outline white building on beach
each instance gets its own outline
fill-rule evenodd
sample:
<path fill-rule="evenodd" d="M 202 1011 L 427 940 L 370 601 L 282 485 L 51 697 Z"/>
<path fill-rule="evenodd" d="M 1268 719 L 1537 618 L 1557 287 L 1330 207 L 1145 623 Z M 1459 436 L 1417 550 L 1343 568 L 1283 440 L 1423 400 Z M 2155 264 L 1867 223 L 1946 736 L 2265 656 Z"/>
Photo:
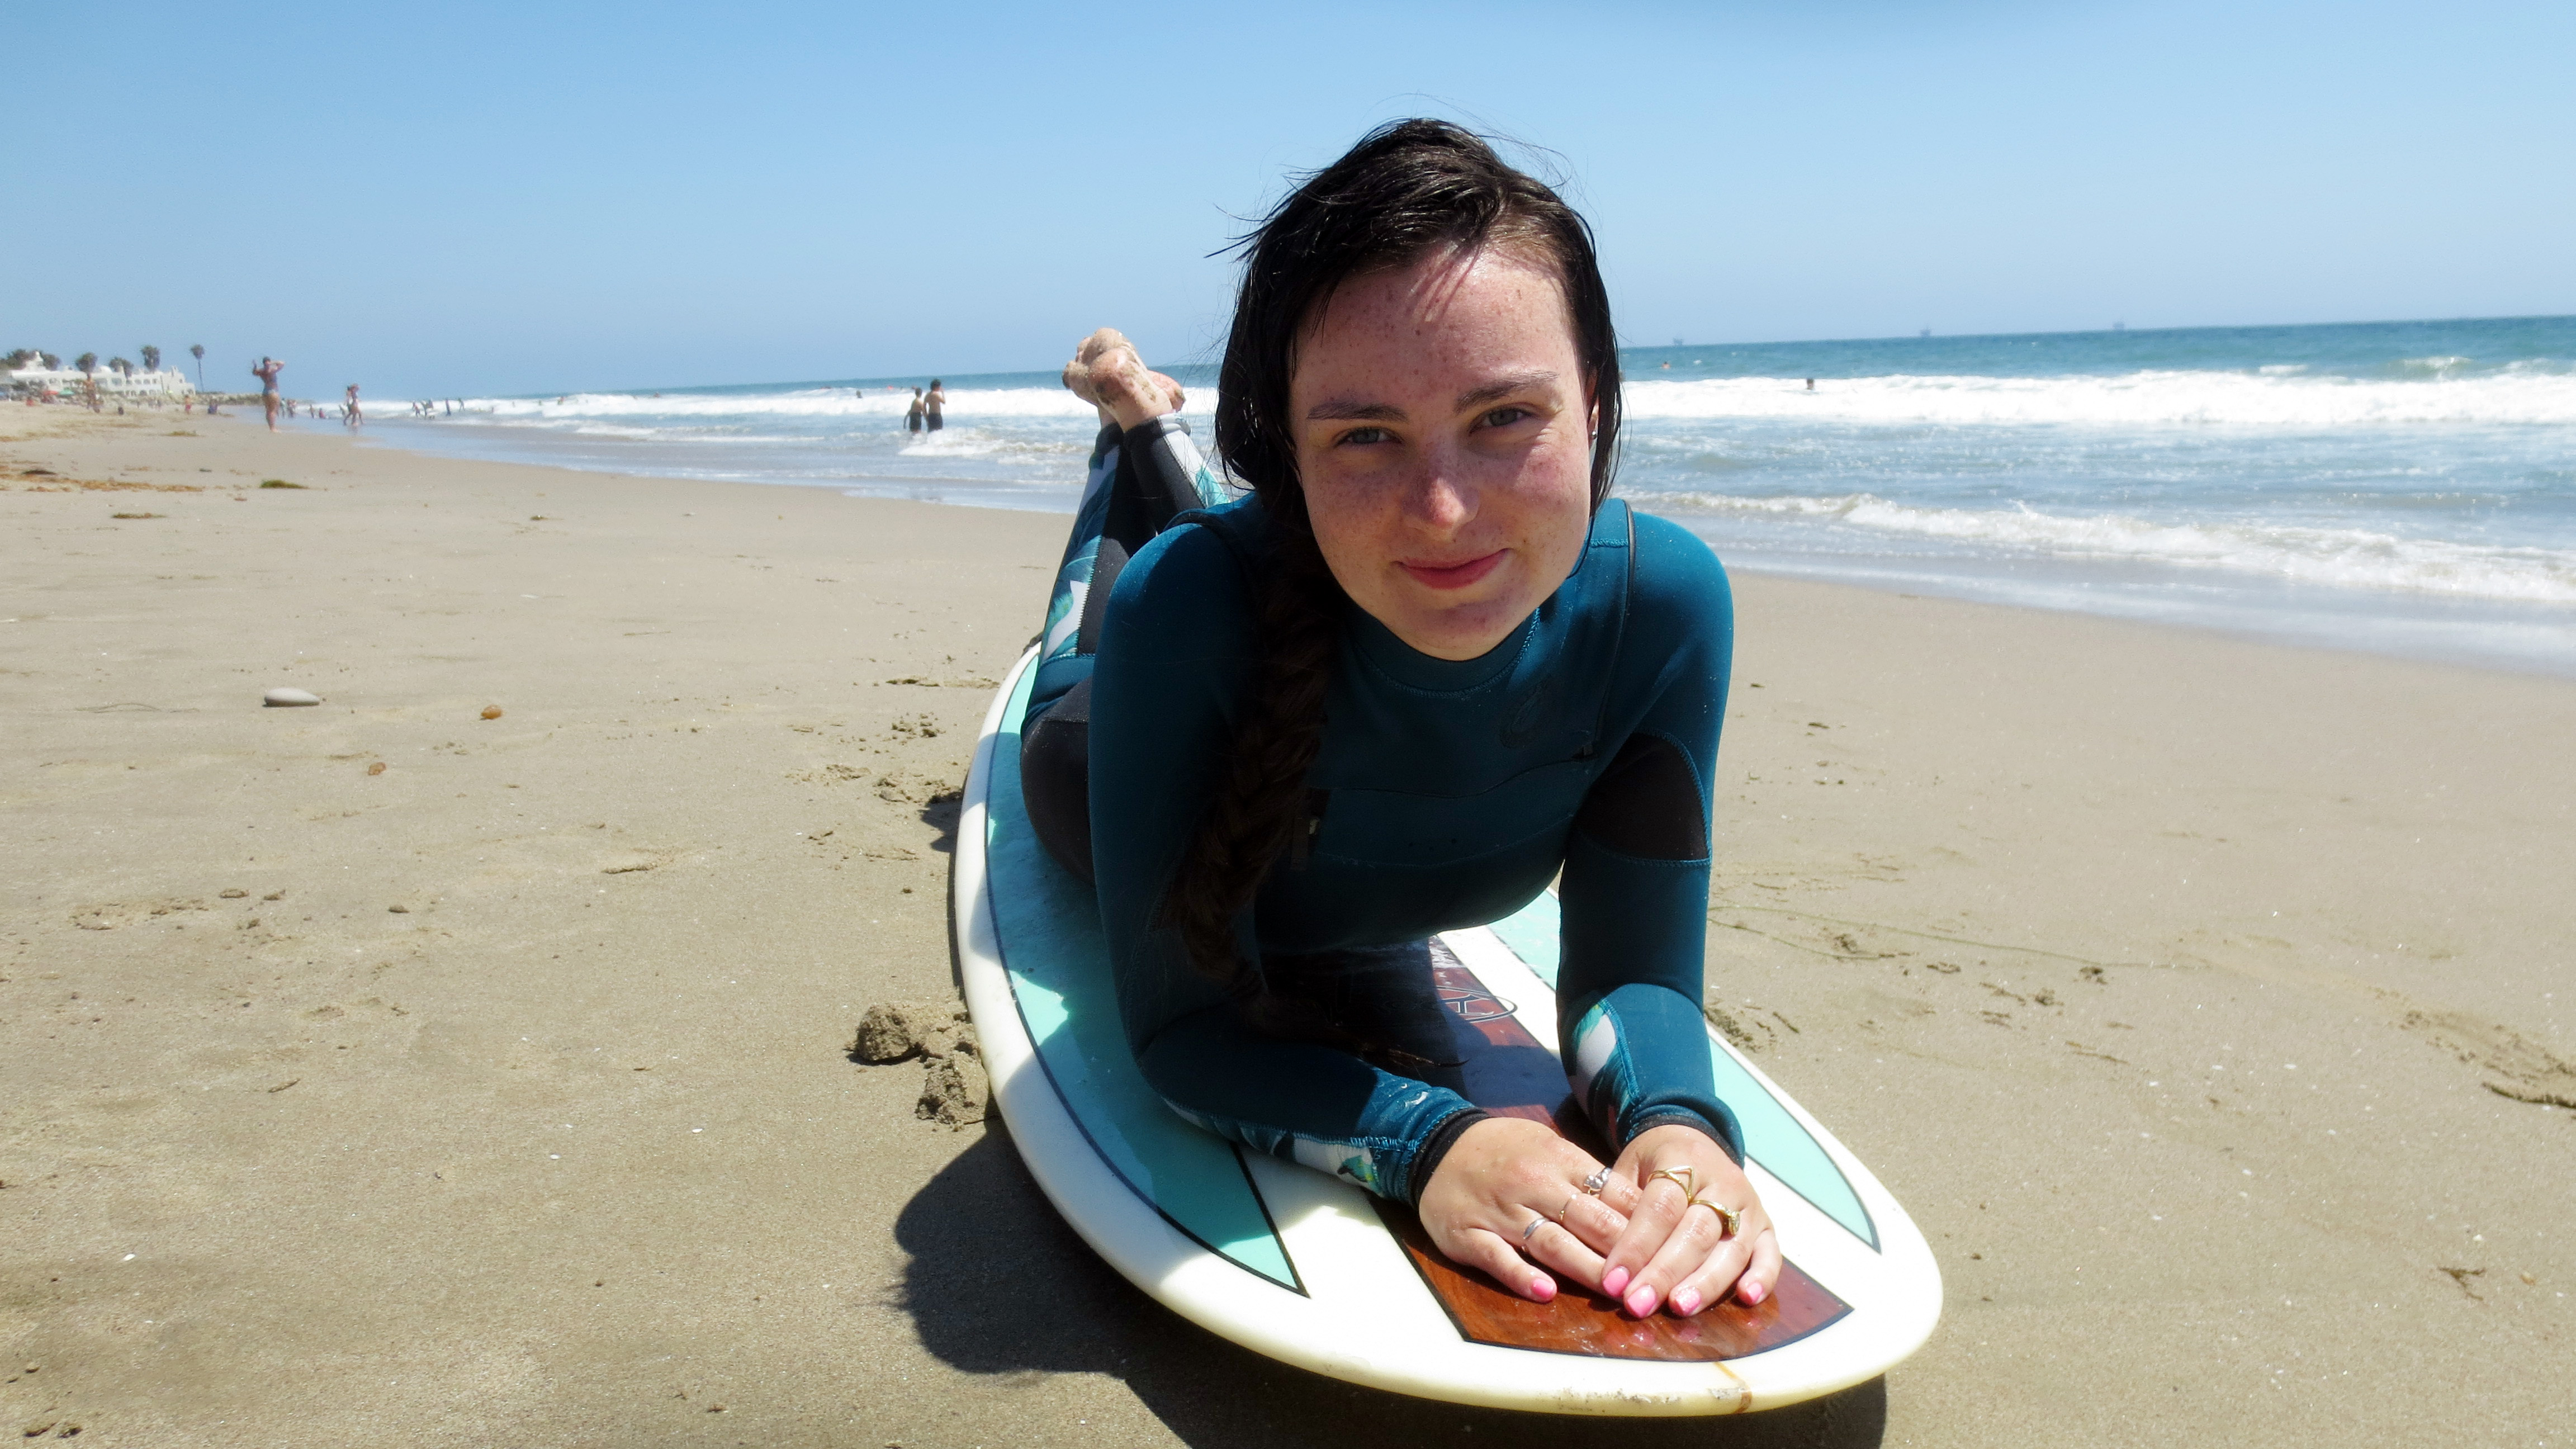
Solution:
<path fill-rule="evenodd" d="M 88 377 L 74 367 L 46 368 L 40 358 L 19 369 L 0 371 L 0 387 L 31 392 L 50 390 L 65 399 L 81 396 L 85 382 L 93 377 L 102 396 L 122 399 L 140 397 L 181 397 L 194 394 L 196 389 L 183 372 L 173 367 L 149 372 L 139 370 L 121 375 L 102 364 Z"/>

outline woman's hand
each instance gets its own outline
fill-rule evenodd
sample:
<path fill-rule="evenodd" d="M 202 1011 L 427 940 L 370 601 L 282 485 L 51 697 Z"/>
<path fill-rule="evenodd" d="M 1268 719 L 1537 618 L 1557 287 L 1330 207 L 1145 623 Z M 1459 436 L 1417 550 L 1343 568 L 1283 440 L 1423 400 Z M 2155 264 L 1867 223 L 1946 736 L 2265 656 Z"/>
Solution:
<path fill-rule="evenodd" d="M 1708 1134 L 1686 1126 L 1662 1126 L 1640 1133 L 1620 1156 L 1612 1182 L 1634 1187 L 1634 1199 L 1623 1234 L 1606 1251 L 1602 1288 L 1640 1318 L 1665 1305 L 1678 1316 L 1690 1316 L 1733 1292 L 1743 1304 L 1759 1304 L 1770 1294 L 1782 1264 L 1775 1232 L 1747 1178 Z M 1741 1211 L 1736 1231 L 1726 1235 L 1724 1218 L 1711 1203 Z M 1687 1192 L 1676 1176 L 1690 1182 Z"/>
<path fill-rule="evenodd" d="M 1497 1115 L 1470 1125 L 1444 1156 L 1419 1201 L 1420 1216 L 1435 1245 L 1453 1261 L 1482 1270 L 1510 1290 L 1543 1304 L 1555 1298 L 1558 1283 L 1532 1263 L 1556 1270 L 1593 1291 L 1602 1288 L 1606 1253 L 1630 1225 L 1619 1203 L 1633 1204 L 1637 1196 L 1633 1182 L 1606 1171 L 1588 1154 L 1540 1123 Z M 1598 1197 L 1584 1190 L 1587 1179 L 1604 1185 Z"/>
<path fill-rule="evenodd" d="M 1181 410 L 1185 392 L 1175 380 L 1147 368 L 1131 344 L 1117 330 L 1103 327 L 1084 340 L 1061 374 L 1064 385 L 1078 396 L 1094 404 L 1109 419 L 1126 429 Z"/>

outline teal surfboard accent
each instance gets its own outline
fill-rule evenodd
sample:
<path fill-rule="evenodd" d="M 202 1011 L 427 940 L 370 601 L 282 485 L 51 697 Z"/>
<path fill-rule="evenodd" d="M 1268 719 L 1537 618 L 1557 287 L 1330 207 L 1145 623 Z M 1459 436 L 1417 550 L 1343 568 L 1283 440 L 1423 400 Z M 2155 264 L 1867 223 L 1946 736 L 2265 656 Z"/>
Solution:
<path fill-rule="evenodd" d="M 1875 1224 L 1838 1168 L 1800 1123 L 1730 1055 L 1712 1040 L 1710 1048 L 1716 1093 L 1736 1114 L 1747 1154 L 1800 1195 L 1873 1248 L 1880 1246 Z M 1488 928 L 1553 990 L 1557 988 L 1561 947 L 1561 921 L 1558 900 L 1545 890 L 1523 908 Z"/>
<path fill-rule="evenodd" d="M 1821 1211 L 1875 1249 L 1880 1246 L 1876 1226 L 1839 1169 L 1804 1127 L 1725 1050 L 1712 1041 L 1710 1049 L 1716 1094 L 1736 1115 L 1746 1154 Z"/>
<path fill-rule="evenodd" d="M 1041 848 L 1024 812 L 1019 772 L 1020 726 L 1036 671 L 1023 668 L 994 741 L 986 800 L 988 892 L 1002 956 L 1024 1024 L 1044 1069 L 1069 1112 L 1113 1171 L 1175 1226 L 1212 1251 L 1281 1286 L 1302 1293 L 1303 1288 L 1234 1147 L 1180 1119 L 1140 1077 L 1118 1018 L 1110 964 L 1092 891 L 1060 868 Z"/>
<path fill-rule="evenodd" d="M 1513 915 L 1492 923 L 1488 929 L 1552 990 L 1557 989 L 1561 942 L 1561 920 L 1558 900 L 1551 890 L 1543 890 Z"/>

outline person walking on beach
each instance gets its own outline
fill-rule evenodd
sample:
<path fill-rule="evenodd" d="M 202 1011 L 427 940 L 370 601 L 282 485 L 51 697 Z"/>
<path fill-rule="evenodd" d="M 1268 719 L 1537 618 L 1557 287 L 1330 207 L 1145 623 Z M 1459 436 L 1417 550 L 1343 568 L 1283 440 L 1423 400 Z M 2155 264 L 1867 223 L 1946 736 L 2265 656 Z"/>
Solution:
<path fill-rule="evenodd" d="M 1633 1318 L 1766 1301 L 1782 1268 L 1776 1233 L 1741 1163 L 1745 1135 L 1715 1076 L 1702 1007 L 1716 760 L 1734 630 L 1725 573 L 1697 535 L 1609 496 L 1620 417 L 1620 355 L 1589 226 L 1554 192 L 1453 124 L 1412 119 L 1381 128 L 1297 189 L 1249 237 L 1216 403 L 1215 444 L 1238 498 L 1196 449 L 1176 386 L 1106 328 L 1082 344 L 1063 379 L 1105 415 L 1043 627 L 1019 747 L 1022 802 L 1041 847 L 1096 900 L 1126 1043 L 1146 1083 L 1181 1117 L 1245 1147 L 1317 1167 L 1413 1210 L 1440 1253 L 1541 1304 L 1567 1285 L 1616 1299 Z M 1431 935 L 1507 913 L 1555 883 L 1563 917 L 1557 1028 L 1576 1103 L 1602 1138 L 1600 1157 L 1541 1122 L 1477 1108 L 1451 1054 Z"/>
<path fill-rule="evenodd" d="M 282 361 L 263 355 L 259 363 L 251 370 L 263 383 L 262 403 L 268 429 L 273 432 L 278 431 L 278 416 L 282 402 L 278 382 L 278 376 L 284 365 Z"/>
<path fill-rule="evenodd" d="M 364 421 L 359 399 L 360 385 L 353 383 L 346 386 L 343 419 L 345 426 L 353 430 L 362 428 Z"/>
<path fill-rule="evenodd" d="M 913 387 L 913 395 L 906 416 L 906 425 L 908 434 L 917 435 L 923 431 L 925 407 L 922 391 L 919 387 Z"/>
<path fill-rule="evenodd" d="M 926 430 L 932 433 L 940 431 L 944 427 L 943 416 L 946 399 L 941 380 L 934 378 L 924 402 L 924 410 Z"/>

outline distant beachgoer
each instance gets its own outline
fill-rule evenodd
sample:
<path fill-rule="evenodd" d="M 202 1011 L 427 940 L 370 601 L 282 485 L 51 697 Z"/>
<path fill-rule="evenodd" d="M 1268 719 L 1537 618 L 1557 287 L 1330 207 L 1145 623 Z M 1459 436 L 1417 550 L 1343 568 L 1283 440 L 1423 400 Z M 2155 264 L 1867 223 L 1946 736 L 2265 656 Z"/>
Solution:
<path fill-rule="evenodd" d="M 1812 392 L 1815 390 L 1815 379 L 1810 377 L 1805 380 L 1805 386 L 1807 391 Z"/>
<path fill-rule="evenodd" d="M 343 418 L 344 425 L 352 429 L 363 428 L 364 420 L 359 398 L 360 389 L 358 384 L 353 383 L 348 385 L 345 391 Z"/>
<path fill-rule="evenodd" d="M 935 378 L 924 401 L 925 421 L 927 431 L 935 433 L 943 428 L 943 413 L 946 400 L 941 381 Z"/>
<path fill-rule="evenodd" d="M 906 418 L 906 425 L 908 434 L 919 434 L 923 431 L 925 412 L 925 404 L 920 387 L 915 387 Z"/>
<path fill-rule="evenodd" d="M 277 431 L 278 412 L 282 402 L 278 385 L 278 376 L 284 365 L 282 361 L 263 355 L 259 363 L 250 370 L 263 382 L 262 400 L 266 424 L 271 431 Z"/>

